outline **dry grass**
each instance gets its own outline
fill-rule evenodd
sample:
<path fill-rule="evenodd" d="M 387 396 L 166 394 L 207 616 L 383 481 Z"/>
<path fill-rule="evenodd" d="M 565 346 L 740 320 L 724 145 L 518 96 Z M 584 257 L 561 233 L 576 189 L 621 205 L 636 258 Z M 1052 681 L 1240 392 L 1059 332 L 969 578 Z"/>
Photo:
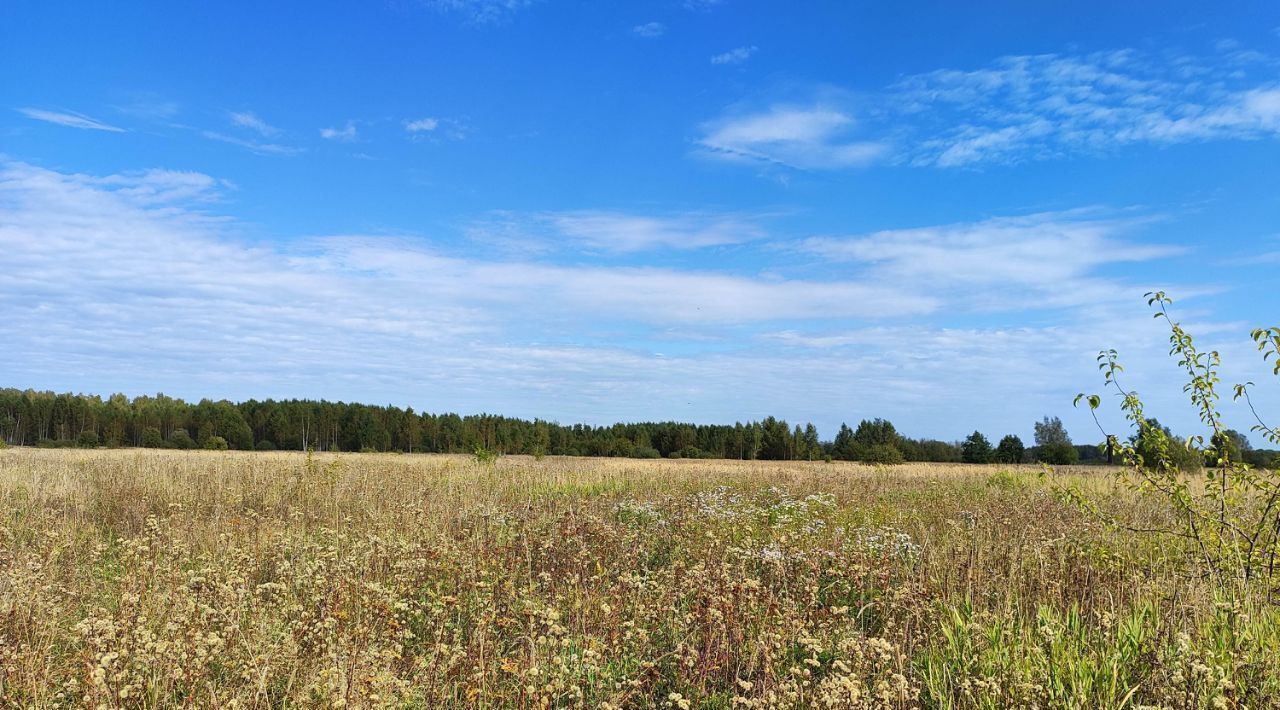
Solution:
<path fill-rule="evenodd" d="M 0 698 L 10 707 L 936 707 L 1277 707 L 1280 700 L 1280 613 L 1247 595 L 1227 603 L 1195 573 L 1193 554 L 1168 541 L 1105 529 L 1053 496 L 1030 468 L 911 465 L 879 470 L 854 464 L 503 458 L 494 467 L 442 456 L 42 451 L 0 450 Z M 1104 473 L 1069 471 L 1127 519 L 1157 521 L 1164 513 L 1118 491 Z"/>

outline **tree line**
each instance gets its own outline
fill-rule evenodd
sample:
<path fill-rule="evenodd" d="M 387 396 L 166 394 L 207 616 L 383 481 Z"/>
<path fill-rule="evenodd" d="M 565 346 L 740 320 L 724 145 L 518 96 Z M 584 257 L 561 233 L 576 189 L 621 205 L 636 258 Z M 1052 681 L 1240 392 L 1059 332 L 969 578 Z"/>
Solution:
<path fill-rule="evenodd" d="M 527 420 L 488 414 L 471 415 L 419 413 L 410 408 L 312 400 L 186 401 L 161 394 L 129 398 L 121 393 L 107 396 L 0 388 L 0 439 L 10 445 L 65 447 L 227 448 L 245 450 L 295 450 L 428 453 L 472 453 L 478 450 L 508 454 L 588 456 L 797 460 L 839 459 L 881 463 L 912 461 L 945 462 L 1018 462 L 1042 460 L 1051 463 L 1101 462 L 1105 459 L 1098 446 L 1074 446 L 1056 417 L 1036 424 L 1036 444 L 1027 448 L 1017 436 L 1007 435 L 994 447 L 978 432 L 963 443 L 911 438 L 899 434 L 893 424 L 883 419 L 862 420 L 855 428 L 843 424 L 833 441 L 821 441 L 814 424 L 794 425 L 775 417 L 730 426 L 668 422 L 619 423 L 608 426 L 566 425 L 539 419 Z"/>

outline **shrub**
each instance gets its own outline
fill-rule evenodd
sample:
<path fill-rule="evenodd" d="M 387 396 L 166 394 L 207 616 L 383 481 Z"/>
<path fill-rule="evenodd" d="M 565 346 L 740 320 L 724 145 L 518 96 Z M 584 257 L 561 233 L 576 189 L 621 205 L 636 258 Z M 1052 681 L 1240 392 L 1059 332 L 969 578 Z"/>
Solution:
<path fill-rule="evenodd" d="M 99 443 L 99 438 L 96 432 L 91 430 L 87 430 L 80 433 L 76 441 L 77 445 L 82 448 L 96 448 Z"/>
<path fill-rule="evenodd" d="M 698 459 L 705 459 L 712 458 L 715 456 L 708 452 L 703 451 L 697 447 L 690 445 L 682 448 L 679 453 L 681 458 Z"/>
<path fill-rule="evenodd" d="M 635 446 L 633 442 L 623 437 L 616 437 L 616 438 L 599 442 L 596 446 L 596 455 L 603 456 L 616 456 L 627 457 L 631 456 L 634 450 Z"/>
<path fill-rule="evenodd" d="M 196 448 L 196 443 L 185 429 L 176 429 L 169 435 L 168 443 L 175 448 L 186 450 Z"/>
<path fill-rule="evenodd" d="M 1023 489 L 1028 485 L 1027 481 L 1013 472 L 1001 470 L 994 473 L 987 478 L 986 483 L 987 487 L 1007 491 L 1015 491 Z"/>
<path fill-rule="evenodd" d="M 1207 456 L 1190 448 L 1182 441 L 1175 437 L 1169 428 L 1160 424 L 1155 418 L 1149 418 L 1139 432 L 1133 435 L 1129 442 L 1137 460 L 1141 461 L 1143 466 L 1150 467 L 1167 466 L 1174 470 L 1189 472 L 1199 471 L 1205 463 L 1206 458 L 1217 458 L 1212 452 Z M 1233 457 L 1232 461 L 1239 461 L 1239 457 Z"/>
<path fill-rule="evenodd" d="M 159 429 L 155 427 L 146 427 L 143 431 L 141 437 L 141 446 L 148 448 L 165 448 L 165 442 Z"/>
<path fill-rule="evenodd" d="M 1075 465 L 1079 459 L 1079 453 L 1070 442 L 1054 442 L 1036 448 L 1036 456 L 1038 461 L 1052 465 Z"/>
<path fill-rule="evenodd" d="M 490 465 L 494 464 L 500 455 L 497 451 L 488 448 L 481 444 L 477 443 L 473 450 L 473 458 L 476 463 L 482 465 Z"/>
<path fill-rule="evenodd" d="M 861 460 L 866 463 L 892 465 L 900 464 L 904 462 L 904 457 L 900 450 L 895 446 L 888 444 L 876 444 L 868 447 L 864 450 Z"/>
<path fill-rule="evenodd" d="M 254 447 L 257 451 L 275 451 L 276 447 L 274 443 L 269 440 L 264 439 L 256 443 Z"/>
<path fill-rule="evenodd" d="M 207 450 L 228 450 L 228 442 L 222 436 L 210 436 L 205 442 L 203 448 Z"/>
<path fill-rule="evenodd" d="M 1217 351 L 1201 352 L 1190 335 L 1167 311 L 1172 302 L 1164 292 L 1147 293 L 1148 303 L 1169 326 L 1170 355 L 1176 357 L 1188 380 L 1183 387 L 1210 437 L 1192 436 L 1185 443 L 1172 441 L 1169 431 L 1145 413 L 1145 406 L 1137 393 L 1121 385 L 1118 351 L 1102 350 L 1097 358 L 1104 376 L 1104 384 L 1122 397 L 1121 409 L 1135 431 L 1129 442 L 1119 447 L 1128 469 L 1124 480 L 1136 491 L 1167 505 L 1178 526 L 1154 531 L 1194 542 L 1212 579 L 1227 592 L 1239 591 L 1234 581 L 1261 577 L 1273 584 L 1280 550 L 1280 477 L 1274 472 L 1252 468 L 1246 463 L 1232 459 L 1227 426 L 1218 408 L 1221 359 Z M 1275 375 L 1280 375 L 1280 327 L 1254 329 L 1251 336 Z M 1244 399 L 1257 423 L 1250 429 L 1271 443 L 1280 443 L 1280 428 L 1273 428 L 1261 419 L 1248 393 L 1252 383 L 1234 385 L 1235 399 Z M 1082 508 L 1119 527 L 1128 527 L 1127 522 L 1106 516 L 1075 487 L 1061 489 Z M 1204 487 L 1181 472 L 1184 465 L 1193 466 L 1207 458 L 1215 465 L 1206 471 Z M 1102 397 L 1080 393 L 1074 403 L 1085 401 L 1108 442 L 1119 438 L 1104 431 L 1096 416 Z M 1188 452 L 1195 462 L 1186 461 Z"/>
<path fill-rule="evenodd" d="M 655 448 L 647 446 L 636 446 L 632 452 L 632 457 L 642 459 L 654 459 L 661 458 L 660 452 Z"/>

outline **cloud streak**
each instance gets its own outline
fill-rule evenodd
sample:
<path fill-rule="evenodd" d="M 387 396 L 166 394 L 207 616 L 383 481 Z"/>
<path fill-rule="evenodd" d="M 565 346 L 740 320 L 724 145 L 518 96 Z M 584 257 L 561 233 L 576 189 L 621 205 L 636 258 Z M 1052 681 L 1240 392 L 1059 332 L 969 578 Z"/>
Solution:
<path fill-rule="evenodd" d="M 16 109 L 20 113 L 32 119 L 72 128 L 113 132 L 125 132 L 125 129 L 104 123 L 98 120 L 82 114 L 69 112 L 54 111 L 36 108 L 25 107 Z"/>
<path fill-rule="evenodd" d="M 1146 340 L 1150 326 L 1129 283 L 1097 274 L 1104 265 L 1152 262 L 1172 252 L 1125 239 L 1142 225 L 1135 219 L 1076 211 L 757 246 L 801 259 L 801 277 L 739 273 L 729 269 L 608 265 L 572 258 L 562 262 L 458 255 L 423 237 L 322 236 L 266 244 L 245 238 L 245 227 L 217 212 L 229 184 L 202 173 L 160 170 L 102 176 L 62 173 L 22 163 L 0 163 L 0 245 L 9 278 L 0 281 L 1 370 L 17 383 L 82 390 L 90 379 L 98 387 L 204 396 L 328 396 L 455 409 L 602 421 L 685 415 L 715 422 L 774 414 L 818 422 L 829 433 L 839 421 L 865 416 L 901 417 L 916 433 L 952 436 L 978 396 L 1012 403 L 996 416 L 1027 425 L 1048 401 L 1070 401 L 1053 383 L 1089 384 L 1095 348 Z M 620 212 L 572 211 L 537 215 L 544 227 L 595 249 L 671 249 L 692 239 L 750 245 L 765 233 L 748 217 L 696 213 L 645 217 Z M 971 327 L 952 323 L 989 307 L 982 294 L 999 293 L 1012 309 L 1066 309 L 1042 327 Z M 1046 305 L 1039 279 L 1056 279 L 1059 289 L 1083 289 L 1076 300 Z M 827 268 L 804 267 L 804 258 L 823 262 Z M 1148 349 L 1162 359 L 1161 337 Z"/>
<path fill-rule="evenodd" d="M 478 25 L 499 24 L 508 21 L 518 13 L 534 4 L 533 0 L 423 0 L 425 6 L 440 12 L 460 15 L 470 22 Z"/>
<path fill-rule="evenodd" d="M 297 155 L 306 152 L 302 148 L 274 143 L 266 143 L 258 141 L 240 138 L 213 131 L 201 131 L 202 136 L 208 139 L 233 145 L 243 148 L 260 155 L 289 156 Z"/>
<path fill-rule="evenodd" d="M 794 168 L 834 170 L 886 163 L 955 168 L 1018 163 L 1080 155 L 1100 155 L 1134 144 L 1168 145 L 1207 141 L 1272 139 L 1280 135 L 1280 62 L 1262 54 L 1226 46 L 1217 57 L 1151 56 L 1132 49 L 1077 55 L 1044 54 L 1001 57 L 985 67 L 969 70 L 945 69 L 908 76 L 877 92 L 830 94 L 812 100 L 730 111 L 720 118 L 703 124 L 697 142 L 702 156 L 728 161 L 770 163 Z"/>
<path fill-rule="evenodd" d="M 1091 209 L 994 218 L 976 222 L 890 230 L 847 237 L 814 237 L 802 241 L 799 249 L 831 262 L 855 264 L 888 282 L 919 284 L 954 306 L 977 310 L 1018 311 L 1033 308 L 1084 308 L 1121 299 L 1128 293 L 1140 293 L 1155 287 L 1149 283 L 1134 283 L 1097 276 L 1098 269 L 1111 265 L 1151 262 L 1181 254 L 1183 250 L 1173 246 L 1132 242 L 1123 238 L 1153 221 L 1150 217 L 1114 216 Z"/>
<path fill-rule="evenodd" d="M 232 124 L 237 127 L 250 129 L 265 137 L 272 137 L 279 134 L 281 130 L 269 124 L 252 112 L 245 112 L 231 112 L 229 115 Z"/>
<path fill-rule="evenodd" d="M 761 162 L 801 169 L 832 169 L 869 165 L 886 153 L 887 145 L 873 141 L 852 140 L 847 137 L 854 127 L 856 121 L 849 114 L 833 107 L 821 106 L 775 105 L 762 112 L 734 116 L 706 124 L 703 137 L 698 141 L 702 153 L 717 159 L 740 162 Z"/>
<path fill-rule="evenodd" d="M 598 253 L 625 255 L 658 250 L 685 251 L 742 244 L 762 239 L 767 235 L 755 218 L 745 215 L 692 212 L 679 214 L 653 215 L 603 210 L 578 210 L 529 214 L 498 213 L 469 227 L 468 232 L 473 240 L 502 246 L 512 252 L 544 253 L 560 249 L 585 250 Z"/>
<path fill-rule="evenodd" d="M 1205 64 L 1186 57 L 1163 63 L 1131 50 L 1076 56 L 1045 55 L 1004 57 L 985 69 L 969 71 L 943 70 L 906 78 L 893 88 L 893 98 L 908 115 L 918 117 L 931 134 L 920 140 L 911 162 L 954 168 L 983 162 L 1015 162 L 1078 153 L 1096 153 L 1135 143 L 1169 144 L 1215 140 L 1251 140 L 1280 134 L 1280 85 L 1241 81 L 1241 67 L 1228 64 Z"/>

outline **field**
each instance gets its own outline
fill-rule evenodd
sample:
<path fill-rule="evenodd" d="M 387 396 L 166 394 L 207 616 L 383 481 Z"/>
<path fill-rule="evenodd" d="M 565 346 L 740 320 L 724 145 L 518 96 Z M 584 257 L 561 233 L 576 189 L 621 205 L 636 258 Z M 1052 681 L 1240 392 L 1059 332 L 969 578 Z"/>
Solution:
<path fill-rule="evenodd" d="M 0 452 L 0 697 L 6 707 L 949 707 L 1250 707 L 1280 707 L 1280 612 L 1261 592 L 1223 596 L 1196 571 L 1194 551 L 1177 541 L 1105 527 L 1056 495 L 1035 467 L 584 459 L 506 457 L 486 466 L 466 457 L 396 455 L 9 449 Z M 1104 470 L 1057 471 L 1092 492 L 1104 510 L 1154 525 L 1166 514 L 1118 487 Z"/>

